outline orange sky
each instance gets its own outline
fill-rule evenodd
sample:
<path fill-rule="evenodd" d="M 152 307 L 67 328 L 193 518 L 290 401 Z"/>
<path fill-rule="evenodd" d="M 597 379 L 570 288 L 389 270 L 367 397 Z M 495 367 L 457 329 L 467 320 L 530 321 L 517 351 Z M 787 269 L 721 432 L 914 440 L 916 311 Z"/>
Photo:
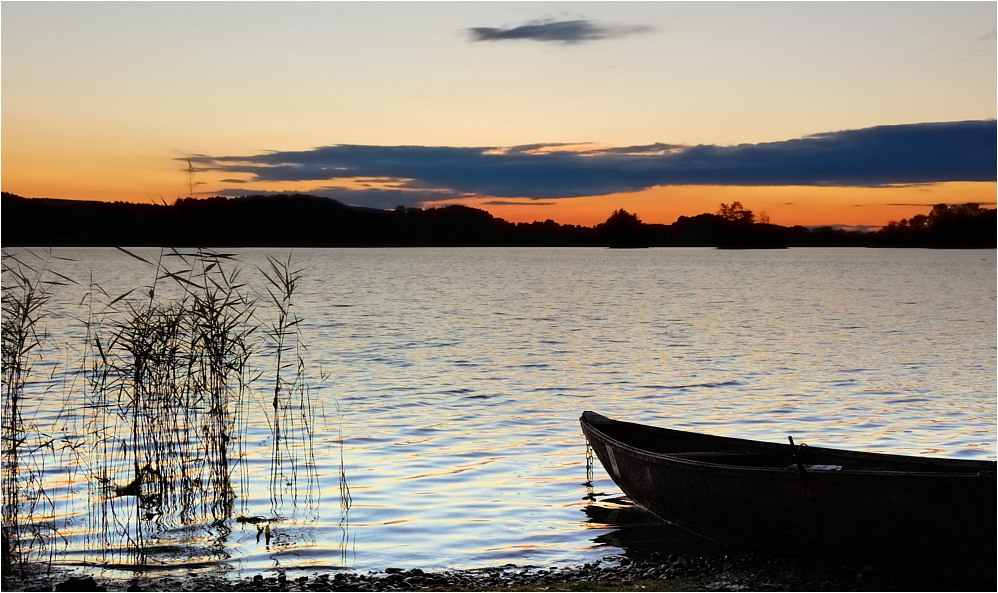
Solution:
<path fill-rule="evenodd" d="M 168 203 L 189 193 L 183 158 L 196 155 L 256 155 L 342 145 L 383 147 L 514 147 L 534 144 L 637 147 L 661 143 L 674 146 L 727 148 L 805 139 L 812 135 L 893 125 L 992 120 L 996 117 L 996 4 L 992 2 L 584 2 L 302 2 L 4 2 L 2 9 L 2 127 L 2 190 L 29 197 Z M 995 182 L 951 183 L 885 188 L 843 187 L 660 186 L 633 193 L 558 199 L 475 198 L 463 201 L 511 221 L 546 220 L 592 226 L 622 207 L 653 223 L 671 223 L 679 216 L 716 211 L 719 203 L 737 202 L 778 224 L 878 226 L 927 211 L 934 203 L 995 203 Z M 199 172 L 197 196 L 245 190 L 306 192 L 336 184 L 335 180 L 275 182 L 230 173 Z M 587 35 L 576 39 L 540 38 L 479 42 L 468 32 L 485 26 L 508 31 L 529 23 L 535 30 L 560 22 L 585 23 Z M 457 193 L 475 190 L 425 181 L 424 187 L 448 187 Z M 490 205 L 494 200 L 530 205 Z"/>
<path fill-rule="evenodd" d="M 926 213 L 937 203 L 955 204 L 972 202 L 994 208 L 998 183 L 952 182 L 931 185 L 879 188 L 874 187 L 752 186 L 660 186 L 643 191 L 587 197 L 537 200 L 477 198 L 429 203 L 425 206 L 455 203 L 480 208 L 511 222 L 530 222 L 551 219 L 559 223 L 590 226 L 603 222 L 615 209 L 622 208 L 636 214 L 646 223 L 670 224 L 679 217 L 716 212 L 721 203 L 739 202 L 758 216 L 767 215 L 771 223 L 786 226 L 802 225 L 813 226 L 821 225 L 876 228 L 890 222 Z M 132 187 L 147 185 L 140 174 L 130 175 L 127 157 L 121 175 L 92 179 L 88 177 L 86 160 L 76 163 L 75 167 L 53 171 L 37 170 L 35 175 L 26 175 L 21 184 L 5 184 L 4 190 L 27 197 L 51 197 L 149 203 L 169 203 L 188 194 L 186 175 L 179 169 L 162 171 L 172 181 L 137 197 Z M 313 184 L 297 183 L 259 184 L 264 191 L 290 191 L 307 193 Z M 195 195 L 212 196 L 209 182 L 195 176 Z"/>
<path fill-rule="evenodd" d="M 537 200 L 533 206 L 526 200 L 523 205 L 488 205 L 489 199 L 466 200 L 462 203 L 488 210 L 496 216 L 514 222 L 527 222 L 549 218 L 563 224 L 593 225 L 605 220 L 614 209 L 623 208 L 636 214 L 646 223 L 672 223 L 680 216 L 716 212 L 720 203 L 739 202 L 758 215 L 767 214 L 771 223 L 785 226 L 806 225 L 882 226 L 888 222 L 926 213 L 937 203 L 958 203 L 975 202 L 994 207 L 996 183 L 945 183 L 927 187 L 872 188 L 838 188 L 787 186 L 765 187 L 699 186 L 656 187 L 643 192 L 558 200 Z"/>

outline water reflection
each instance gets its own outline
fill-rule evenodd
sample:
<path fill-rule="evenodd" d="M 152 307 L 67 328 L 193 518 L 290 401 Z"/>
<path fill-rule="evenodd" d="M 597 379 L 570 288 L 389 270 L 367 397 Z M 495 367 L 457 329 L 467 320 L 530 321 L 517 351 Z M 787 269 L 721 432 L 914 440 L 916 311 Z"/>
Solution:
<path fill-rule="evenodd" d="M 586 526 L 592 529 L 611 529 L 597 536 L 592 540 L 596 545 L 619 549 L 633 559 L 643 559 L 655 555 L 694 555 L 723 554 L 731 550 L 728 547 L 704 538 L 679 527 L 662 521 L 647 511 L 635 505 L 624 497 L 609 497 L 588 505 L 583 510 L 586 516 Z"/>
<path fill-rule="evenodd" d="M 287 480 L 296 470 L 275 454 L 272 407 L 276 378 L 245 397 L 245 437 L 234 444 L 240 460 L 232 486 L 247 494 L 236 499 L 225 538 L 197 531 L 164 531 L 163 543 L 199 545 L 195 557 L 218 558 L 223 547 L 227 565 L 249 572 L 278 566 L 469 568 L 493 562 L 544 565 L 585 562 L 623 549 L 640 551 L 664 529 L 618 515 L 595 520 L 620 493 L 599 466 L 587 475 L 578 415 L 585 408 L 640 422 L 783 443 L 789 433 L 815 445 L 914 454 L 932 451 L 941 456 L 994 457 L 995 252 L 794 249 L 771 253 L 676 249 L 633 252 L 580 249 L 295 250 L 305 267 L 298 313 L 311 371 L 322 371 L 307 393 L 289 388 L 279 394 L 291 417 L 281 420 L 281 431 L 300 421 L 303 397 L 316 406 L 307 421 L 315 453 L 314 474 L 299 472 L 298 508 Z M 113 549 L 99 538 L 103 519 L 80 477 L 90 469 L 65 462 L 68 456 L 48 464 L 59 529 L 68 536 L 66 557 L 77 558 L 88 550 Z M 54 315 L 47 328 L 53 355 L 40 370 L 59 385 L 73 386 L 76 379 L 66 365 L 85 336 L 76 322 L 81 294 L 70 291 L 53 296 Z M 65 250 L 115 295 L 147 277 L 141 265 L 109 249 Z M 67 422 L 68 435 L 91 435 L 93 408 L 48 408 L 43 396 L 35 420 L 40 424 Z M 270 256 L 287 257 L 284 250 L 240 250 L 247 272 Z M 349 478 L 350 505 L 338 509 L 341 478 Z M 265 525 L 237 522 L 239 517 L 271 519 L 269 542 Z M 135 469 L 129 462 L 114 483 L 126 486 Z M 281 437 L 280 451 L 306 444 Z M 919 294 L 919 306 L 896 306 Z M 664 543 L 683 541 L 674 533 Z"/>

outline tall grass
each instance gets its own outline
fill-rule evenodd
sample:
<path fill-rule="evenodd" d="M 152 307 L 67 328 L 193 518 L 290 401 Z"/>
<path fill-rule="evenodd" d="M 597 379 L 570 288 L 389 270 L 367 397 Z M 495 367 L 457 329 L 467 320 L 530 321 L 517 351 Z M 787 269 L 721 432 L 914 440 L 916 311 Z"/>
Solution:
<path fill-rule="evenodd" d="M 93 343 L 90 370 L 92 424 L 103 437 L 95 442 L 96 476 L 105 489 L 96 493 L 101 512 L 101 533 L 106 534 L 105 549 L 114 550 L 114 542 L 124 539 L 135 562 L 144 563 L 147 528 L 201 523 L 224 530 L 236 495 L 231 482 L 234 460 L 229 458 L 237 414 L 248 388 L 247 362 L 252 352 L 253 300 L 244 295 L 238 267 L 230 266 L 232 256 L 201 250 L 191 253 L 163 250 L 155 263 L 125 249 L 120 251 L 148 265 L 155 275 L 142 300 L 128 299 L 136 290 L 115 296 L 107 295 L 96 326 L 91 328 Z M 121 521 L 123 507 L 135 516 L 128 521 Z M 172 289 L 173 298 L 157 298 Z"/>
<path fill-rule="evenodd" d="M 270 489 L 273 514 L 278 515 L 285 495 L 297 502 L 300 477 L 304 477 L 307 492 L 311 492 L 316 481 L 314 451 L 315 408 L 311 400 L 311 389 L 305 377 L 304 348 L 300 338 L 300 321 L 293 304 L 293 297 L 304 271 L 293 266 L 289 255 L 285 262 L 268 256 L 268 268 L 261 271 L 267 281 L 266 290 L 272 313 L 266 329 L 273 351 L 275 375 L 273 383 L 273 397 L 270 403 L 270 419 L 273 435 L 270 470 Z"/>
<path fill-rule="evenodd" d="M 286 497 L 297 503 L 300 489 L 311 497 L 318 492 L 313 445 L 316 418 L 293 298 L 303 272 L 290 261 L 268 260 L 265 295 L 257 295 L 241 280 L 241 269 L 233 255 L 202 249 L 185 252 L 163 248 L 154 259 L 120 248 L 121 252 L 148 267 L 150 283 L 119 294 L 108 294 L 98 282 L 91 282 L 83 322 L 86 336 L 78 374 L 86 379 L 63 393 L 66 403 L 82 421 L 84 439 L 72 441 L 73 465 L 81 468 L 87 483 L 89 548 L 92 562 L 148 564 L 167 531 L 199 530 L 220 555 L 232 526 L 236 498 L 249 499 L 246 439 L 257 380 L 272 381 L 273 389 L 265 407 L 271 431 L 270 497 L 276 518 Z M 29 268 L 15 258 L 5 257 L 3 305 L 3 525 L 4 561 L 26 562 L 32 549 L 48 550 L 38 528 L 26 529 L 25 517 L 37 526 L 37 502 L 45 490 L 39 478 L 46 454 L 29 457 L 30 447 L 54 447 L 53 426 L 40 427 L 25 420 L 23 409 L 32 354 L 42 341 L 38 329 L 51 294 L 41 278 L 44 267 Z M 262 356 L 272 359 L 271 373 L 255 370 L 250 359 Z"/>
<path fill-rule="evenodd" d="M 25 412 L 25 388 L 29 381 L 36 358 L 35 354 L 42 344 L 40 325 L 45 305 L 52 295 L 43 279 L 44 262 L 30 264 L 13 257 L 3 261 L 3 287 L 1 324 L 2 328 L 2 368 L 3 390 L 2 419 L 2 555 L 4 568 L 21 567 L 31 559 L 32 552 L 44 547 L 47 534 L 35 524 L 26 524 L 24 519 L 37 517 L 38 506 L 46 496 L 40 476 L 39 452 L 51 446 L 51 441 L 42 437 Z"/>
<path fill-rule="evenodd" d="M 59 363 L 45 358 L 54 358 L 45 329 L 46 310 L 56 288 L 77 283 L 72 279 L 49 268 L 52 261 L 67 260 L 52 255 L 51 251 L 39 252 L 28 250 L 16 256 L 3 253 L 2 278 L 2 311 L 0 315 L 0 338 L 2 354 L 2 471 L 2 559 L 4 568 L 21 570 L 31 562 L 50 561 L 55 551 L 53 544 L 60 539 L 56 506 L 46 486 L 45 474 L 58 473 L 61 481 L 71 487 L 76 475 L 75 466 L 64 461 L 75 454 L 76 435 L 39 425 L 52 423 L 52 418 L 37 419 L 43 400 L 54 397 L 52 389 L 59 389 L 55 378 Z M 35 370 L 37 363 L 49 369 L 47 375 Z M 59 410 L 55 415 L 56 423 L 64 415 Z M 29 387 L 35 395 L 28 398 Z"/>

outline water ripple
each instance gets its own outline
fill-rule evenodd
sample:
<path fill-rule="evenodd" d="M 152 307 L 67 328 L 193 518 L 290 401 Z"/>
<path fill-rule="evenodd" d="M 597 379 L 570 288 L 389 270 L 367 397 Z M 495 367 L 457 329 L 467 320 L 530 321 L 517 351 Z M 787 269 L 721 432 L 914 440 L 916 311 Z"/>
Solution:
<path fill-rule="evenodd" d="M 325 375 L 314 380 L 311 395 L 324 411 L 314 420 L 318 506 L 291 508 L 269 527 L 238 523 L 220 544 L 227 565 L 246 572 L 297 568 L 379 570 L 387 566 L 463 568 L 506 562 L 543 565 L 583 562 L 615 551 L 597 540 L 608 531 L 581 512 L 592 498 L 621 495 L 598 464 L 590 487 L 586 487 L 585 444 L 578 427 L 579 412 L 589 408 L 623 419 L 784 443 L 788 434 L 811 445 L 972 458 L 995 458 L 995 251 L 793 249 L 772 253 L 684 249 L 616 250 L 582 249 L 310 249 L 294 251 L 307 267 L 297 304 L 308 364 Z M 247 473 L 251 495 L 235 503 L 246 516 L 275 518 L 275 502 L 266 494 L 271 467 L 264 389 L 251 395 L 253 413 L 239 470 Z M 64 558 L 73 562 L 93 543 L 77 469 L 52 462 L 46 476 L 70 484 L 51 488 L 68 534 Z M 132 286 L 144 273 L 113 250 L 70 250 L 82 268 L 92 268 L 111 294 Z M 63 316 L 49 325 L 49 334 L 70 346 L 83 335 L 69 320 L 82 295 L 65 294 L 54 299 Z M 39 423 L 79 415 L 74 434 L 83 435 L 85 409 L 53 410 L 42 399 L 35 417 Z M 64 350 L 37 368 L 71 386 Z M 347 511 L 340 504 L 340 441 L 353 504 Z M 178 532 L 173 534 L 214 560 L 205 539 Z M 241 252 L 248 265 L 285 250 Z"/>

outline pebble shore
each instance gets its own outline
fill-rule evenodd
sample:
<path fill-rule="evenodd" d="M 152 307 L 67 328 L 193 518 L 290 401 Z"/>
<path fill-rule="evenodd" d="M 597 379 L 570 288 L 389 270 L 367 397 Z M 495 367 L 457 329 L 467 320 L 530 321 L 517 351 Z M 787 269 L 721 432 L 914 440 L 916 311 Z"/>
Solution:
<path fill-rule="evenodd" d="M 84 573 L 36 575 L 18 579 L 4 574 L 3 591 L 228 591 L 251 592 L 366 591 L 592 591 L 949 591 L 995 590 L 994 580 L 883 573 L 850 566 L 828 565 L 750 555 L 701 556 L 685 555 L 654 555 L 638 561 L 617 555 L 577 566 L 540 568 L 510 565 L 466 570 L 429 571 L 389 567 L 377 572 L 338 572 L 289 577 L 280 572 L 240 579 L 227 578 L 221 574 L 199 574 L 160 576 L 144 575 L 130 579 L 97 579 Z"/>

